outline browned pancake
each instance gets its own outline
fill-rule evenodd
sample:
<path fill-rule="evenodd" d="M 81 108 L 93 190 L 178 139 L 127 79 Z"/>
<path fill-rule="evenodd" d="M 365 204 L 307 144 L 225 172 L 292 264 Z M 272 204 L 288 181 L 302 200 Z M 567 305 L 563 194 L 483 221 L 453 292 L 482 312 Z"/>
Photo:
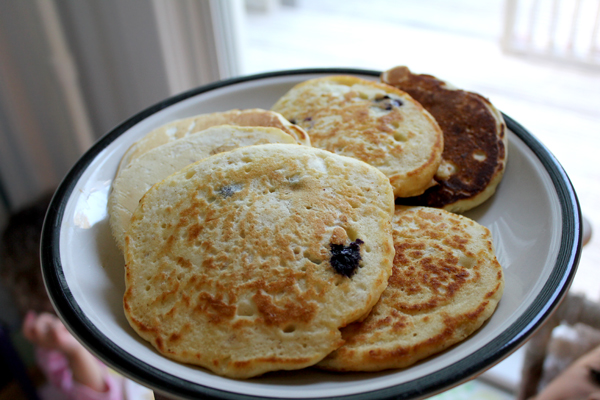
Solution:
<path fill-rule="evenodd" d="M 392 273 L 386 289 L 366 319 L 348 325 L 341 331 L 345 343 L 317 365 L 321 368 L 338 371 L 377 371 L 392 368 L 403 368 L 446 349 L 473 334 L 493 313 L 502 295 L 504 286 L 503 271 L 495 256 L 492 236 L 487 228 L 466 217 L 443 210 L 426 207 L 409 207 L 397 206 L 392 222 L 395 253 Z"/>
<path fill-rule="evenodd" d="M 408 199 L 399 199 L 401 204 L 420 205 L 443 208 L 449 211 L 462 212 L 481 204 L 493 194 L 502 177 L 507 157 L 507 146 L 504 122 L 502 116 L 487 99 L 475 93 L 457 89 L 431 75 L 414 74 L 406 67 L 401 66 L 390 69 L 382 74 L 381 80 L 408 93 L 424 107 L 435 118 L 443 132 L 444 138 L 444 149 L 442 155 L 442 161 L 434 179 L 438 184 L 427 190 L 424 194 Z"/>
<path fill-rule="evenodd" d="M 365 315 L 379 299 L 390 277 L 394 255 L 391 227 L 394 204 L 393 189 L 387 177 L 377 169 L 361 161 L 307 146 L 292 144 L 263 144 L 243 147 L 210 156 L 184 168 L 151 187 L 141 200 L 133 215 L 125 239 L 125 277 L 124 312 L 133 329 L 165 356 L 174 360 L 202 366 L 220 375 L 236 378 L 249 378 L 269 371 L 299 369 L 316 363 L 343 344 L 339 329 Z"/>
<path fill-rule="evenodd" d="M 443 147 L 443 134 L 435 120 L 423 107 L 406 93 L 388 85 L 352 76 L 334 75 L 304 81 L 294 86 L 273 105 L 272 110 L 281 114 L 290 121 L 294 121 L 308 133 L 312 146 L 338 154 L 356 158 L 378 168 L 390 179 L 396 197 L 407 197 L 420 195 L 434 183 L 433 178 L 440 164 Z"/>

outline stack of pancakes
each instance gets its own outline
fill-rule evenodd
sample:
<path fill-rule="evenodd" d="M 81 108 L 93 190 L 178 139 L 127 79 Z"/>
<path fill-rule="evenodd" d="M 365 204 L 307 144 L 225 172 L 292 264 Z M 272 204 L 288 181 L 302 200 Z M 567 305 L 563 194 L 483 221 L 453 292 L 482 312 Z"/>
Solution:
<path fill-rule="evenodd" d="M 381 83 L 348 76 L 333 76 L 305 81 L 284 94 L 271 110 L 251 109 L 200 115 L 161 126 L 134 144 L 124 155 L 112 185 L 108 205 L 112 233 L 125 258 L 124 312 L 132 328 L 167 358 L 204 367 L 221 376 L 246 379 L 276 370 L 293 370 L 311 366 L 334 371 L 372 371 L 407 367 L 470 336 L 493 314 L 503 292 L 503 276 L 488 228 L 454 212 L 474 207 L 490 197 L 501 178 L 506 157 L 506 141 L 501 115 L 486 101 L 400 67 L 384 72 Z M 462 118 L 448 118 L 453 108 Z"/>

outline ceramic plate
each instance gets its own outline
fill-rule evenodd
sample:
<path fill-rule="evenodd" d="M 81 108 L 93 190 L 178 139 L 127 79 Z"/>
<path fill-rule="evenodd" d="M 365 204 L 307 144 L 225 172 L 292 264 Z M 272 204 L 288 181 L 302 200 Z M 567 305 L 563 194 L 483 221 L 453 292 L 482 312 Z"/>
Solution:
<path fill-rule="evenodd" d="M 109 190 L 121 157 L 130 145 L 151 130 L 170 121 L 203 113 L 240 108 L 268 108 L 292 86 L 307 79 L 334 74 L 350 74 L 377 81 L 379 72 L 347 69 L 312 69 L 275 72 L 232 79 L 204 86 L 168 99 L 134 116 L 99 140 L 69 172 L 54 196 L 44 226 L 42 240 L 42 269 L 50 296 L 65 325 L 86 347 L 107 364 L 127 376 L 158 391 L 182 398 L 224 398 L 228 399 L 283 398 L 405 399 L 427 397 L 472 378 L 502 360 L 526 341 L 553 311 L 567 291 L 574 274 L 580 253 L 581 230 L 580 211 L 575 192 L 565 172 L 548 150 L 520 125 L 506 116 L 509 144 L 507 169 L 495 195 L 489 201 L 466 214 L 491 230 L 500 264 L 504 267 L 506 283 L 503 297 L 491 319 L 467 340 L 437 355 L 406 369 L 372 373 L 334 374 L 311 369 L 271 373 L 251 380 L 234 380 L 218 376 L 203 369 L 178 363 L 162 357 L 130 328 L 122 310 L 122 297 L 124 293 L 123 258 L 111 237 L 106 207 Z"/>

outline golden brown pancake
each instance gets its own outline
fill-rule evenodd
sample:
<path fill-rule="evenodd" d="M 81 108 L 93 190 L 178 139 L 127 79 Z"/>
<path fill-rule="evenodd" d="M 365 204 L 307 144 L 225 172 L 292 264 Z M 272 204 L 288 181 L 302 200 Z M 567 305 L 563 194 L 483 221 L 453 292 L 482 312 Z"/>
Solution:
<path fill-rule="evenodd" d="M 419 195 L 432 184 L 434 175 L 438 168 L 443 148 L 443 135 L 434 118 L 406 93 L 388 85 L 351 76 L 330 76 L 309 80 L 296 85 L 280 98 L 272 108 L 307 131 L 313 146 L 338 154 L 353 157 L 377 167 L 389 178 L 396 196 L 404 197 Z"/>
<path fill-rule="evenodd" d="M 296 143 L 293 137 L 277 128 L 258 126 L 244 126 L 218 125 L 163 144 L 148 151 L 130 161 L 127 166 L 119 170 L 112 184 L 107 206 L 111 231 L 119 248 L 123 250 L 125 233 L 129 226 L 132 214 L 142 197 L 151 186 L 188 165 L 214 154 L 245 146 L 272 143 L 285 143 L 292 144 Z"/>
<path fill-rule="evenodd" d="M 153 186 L 144 196 L 134 213 L 126 237 L 126 292 L 124 296 L 125 313 L 133 329 L 165 356 L 178 361 L 202 366 L 220 375 L 237 378 L 252 377 L 269 371 L 297 369 L 313 365 L 342 344 L 340 328 L 365 315 L 378 300 L 390 276 L 394 254 L 390 223 L 394 210 L 393 190 L 386 176 L 375 168 L 358 160 L 306 146 L 286 144 L 267 144 L 239 148 L 211 156 L 187 167 Z"/>
<path fill-rule="evenodd" d="M 492 315 L 502 294 L 504 282 L 502 269 L 495 257 L 491 235 L 488 229 L 463 216 L 435 208 L 398 206 L 392 223 L 395 252 L 393 270 L 386 289 L 366 319 L 352 324 L 341 330 L 345 344 L 318 364 L 321 368 L 339 371 L 375 371 L 393 368 L 403 368 L 458 343 L 474 332 Z"/>
<path fill-rule="evenodd" d="M 119 168 L 121 170 L 134 160 L 155 147 L 162 145 L 214 126 L 225 125 L 255 127 L 272 127 L 280 129 L 295 139 L 299 144 L 310 145 L 310 140 L 306 132 L 297 125 L 292 124 L 279 114 L 272 111 L 255 108 L 241 110 L 237 109 L 221 112 L 202 114 L 193 117 L 176 120 L 159 127 L 150 132 L 132 145 L 126 152 L 122 158 Z"/>
<path fill-rule="evenodd" d="M 443 132 L 444 138 L 444 149 L 441 163 L 435 177 L 436 185 L 430 188 L 422 195 L 408 199 L 398 199 L 398 204 L 421 205 L 444 208 L 449 211 L 462 212 L 475 207 L 491 197 L 502 178 L 507 158 L 507 140 L 504 121 L 500 112 L 485 98 L 475 93 L 457 89 L 430 75 L 413 74 L 408 68 L 401 66 L 385 71 L 381 76 L 381 80 L 408 93 L 433 115 Z"/>

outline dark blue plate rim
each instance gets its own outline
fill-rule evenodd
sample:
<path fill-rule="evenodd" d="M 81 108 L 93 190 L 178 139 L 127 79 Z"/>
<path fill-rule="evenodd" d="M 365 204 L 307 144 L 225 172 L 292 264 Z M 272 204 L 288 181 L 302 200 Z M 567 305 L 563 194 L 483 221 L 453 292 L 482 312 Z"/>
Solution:
<path fill-rule="evenodd" d="M 194 96 L 217 89 L 245 82 L 294 75 L 327 74 L 345 74 L 378 77 L 382 71 L 344 68 L 312 68 L 270 72 L 228 79 L 199 87 L 171 97 L 144 110 L 123 122 L 105 135 L 84 154 L 63 179 L 51 201 L 42 230 L 41 249 L 42 270 L 47 290 L 55 308 L 66 325 L 94 354 L 121 373 L 155 390 L 182 398 L 229 399 L 247 400 L 267 397 L 241 394 L 215 389 L 182 379 L 162 371 L 137 359 L 108 339 L 87 317 L 76 302 L 66 281 L 60 257 L 60 229 L 66 205 L 78 181 L 86 169 L 98 154 L 132 126 L 165 108 Z M 335 397 L 347 400 L 385 399 L 412 399 L 430 396 L 472 378 L 509 355 L 524 343 L 542 324 L 550 315 L 567 293 L 575 273 L 581 254 L 581 212 L 575 191 L 566 173 L 558 161 L 539 141 L 517 122 L 503 114 L 508 128 L 526 144 L 540 161 L 548 173 L 557 194 L 561 208 L 563 227 L 558 256 L 549 278 L 542 290 L 527 310 L 504 332 L 482 348 L 459 361 L 435 373 L 391 387 L 367 392 Z"/>

